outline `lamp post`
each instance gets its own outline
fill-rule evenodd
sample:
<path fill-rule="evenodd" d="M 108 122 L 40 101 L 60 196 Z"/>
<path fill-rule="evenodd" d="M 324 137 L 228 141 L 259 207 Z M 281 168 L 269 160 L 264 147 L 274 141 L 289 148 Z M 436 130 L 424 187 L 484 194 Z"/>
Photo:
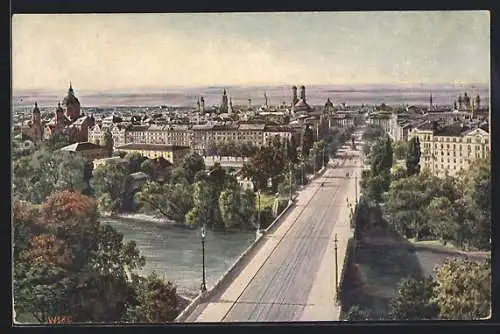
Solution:
<path fill-rule="evenodd" d="M 258 228 L 257 233 L 259 233 L 261 229 L 261 198 L 260 189 L 259 189 L 257 194 L 258 198 L 257 197 L 258 203 L 258 213 L 257 211 L 258 219 Z"/>
<path fill-rule="evenodd" d="M 338 299 L 338 243 L 337 234 L 335 234 L 334 243 L 334 250 L 335 268 L 335 286 L 336 296 Z"/>
<path fill-rule="evenodd" d="M 317 159 L 316 155 L 316 151 L 313 156 L 313 176 L 316 172 L 316 157 Z"/>
<path fill-rule="evenodd" d="M 355 203 L 357 206 L 358 202 L 358 197 L 357 182 L 357 177 L 356 173 L 354 173 L 355 187 Z"/>
<path fill-rule="evenodd" d="M 301 165 L 301 183 L 303 187 L 304 185 L 304 168 L 305 164 L 302 160 Z"/>
<path fill-rule="evenodd" d="M 292 165 L 290 162 L 289 179 L 289 203 L 293 202 L 292 201 Z"/>
<path fill-rule="evenodd" d="M 323 168 L 326 164 L 325 163 L 325 147 L 323 147 L 322 152 L 322 158 L 323 158 L 321 166 L 322 164 Z"/>
<path fill-rule="evenodd" d="M 205 238 L 206 236 L 205 225 L 202 225 L 201 232 L 202 252 L 202 275 L 201 292 L 204 293 L 207 291 L 206 286 L 205 267 Z"/>

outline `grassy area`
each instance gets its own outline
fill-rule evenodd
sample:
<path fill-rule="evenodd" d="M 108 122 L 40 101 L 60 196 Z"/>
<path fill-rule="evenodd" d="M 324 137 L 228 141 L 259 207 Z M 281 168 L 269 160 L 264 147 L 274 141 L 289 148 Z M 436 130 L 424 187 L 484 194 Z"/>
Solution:
<path fill-rule="evenodd" d="M 260 205 L 261 211 L 268 207 L 272 208 L 273 205 L 276 198 L 277 197 L 273 194 L 261 194 L 260 197 Z M 256 204 L 258 210 L 259 207 L 259 202 L 257 197 L 256 199 Z"/>

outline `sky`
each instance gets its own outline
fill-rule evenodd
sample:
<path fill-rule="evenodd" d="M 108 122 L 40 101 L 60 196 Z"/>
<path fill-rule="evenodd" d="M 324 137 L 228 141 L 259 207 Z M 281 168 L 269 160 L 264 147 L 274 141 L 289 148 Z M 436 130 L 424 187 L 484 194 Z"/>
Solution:
<path fill-rule="evenodd" d="M 120 89 L 233 85 L 346 84 L 490 84 L 490 20 L 488 11 L 459 11 L 421 12 L 326 12 L 266 13 L 76 14 L 19 14 L 12 17 L 12 85 L 14 90 L 66 88 L 70 80 L 78 90 L 116 90 Z"/>

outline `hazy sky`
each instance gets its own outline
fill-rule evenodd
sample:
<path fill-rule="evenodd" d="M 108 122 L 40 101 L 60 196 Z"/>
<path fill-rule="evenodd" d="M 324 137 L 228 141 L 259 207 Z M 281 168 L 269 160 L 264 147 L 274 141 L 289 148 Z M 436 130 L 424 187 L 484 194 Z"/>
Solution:
<path fill-rule="evenodd" d="M 451 11 L 447 12 L 354 12 L 292 13 L 142 14 L 14 15 L 12 21 L 12 65 L 14 89 L 66 89 L 70 80 L 76 89 L 92 90 L 174 86 L 290 84 L 431 83 L 489 83 L 490 71 L 490 24 L 488 11 Z"/>

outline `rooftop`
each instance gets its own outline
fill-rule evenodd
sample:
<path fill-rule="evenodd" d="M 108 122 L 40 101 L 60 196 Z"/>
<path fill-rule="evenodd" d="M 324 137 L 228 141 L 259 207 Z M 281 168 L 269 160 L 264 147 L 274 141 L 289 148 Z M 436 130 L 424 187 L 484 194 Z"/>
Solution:
<path fill-rule="evenodd" d="M 130 144 L 126 144 L 116 147 L 117 150 L 138 150 L 159 151 L 176 151 L 189 149 L 189 147 L 183 146 L 170 145 L 158 144 L 150 144 L 132 143 L 128 143 Z"/>
<path fill-rule="evenodd" d="M 61 148 L 60 150 L 77 152 L 78 151 L 84 151 L 89 150 L 102 149 L 102 147 L 98 145 L 88 142 L 78 142 L 80 143 L 75 143 Z"/>

